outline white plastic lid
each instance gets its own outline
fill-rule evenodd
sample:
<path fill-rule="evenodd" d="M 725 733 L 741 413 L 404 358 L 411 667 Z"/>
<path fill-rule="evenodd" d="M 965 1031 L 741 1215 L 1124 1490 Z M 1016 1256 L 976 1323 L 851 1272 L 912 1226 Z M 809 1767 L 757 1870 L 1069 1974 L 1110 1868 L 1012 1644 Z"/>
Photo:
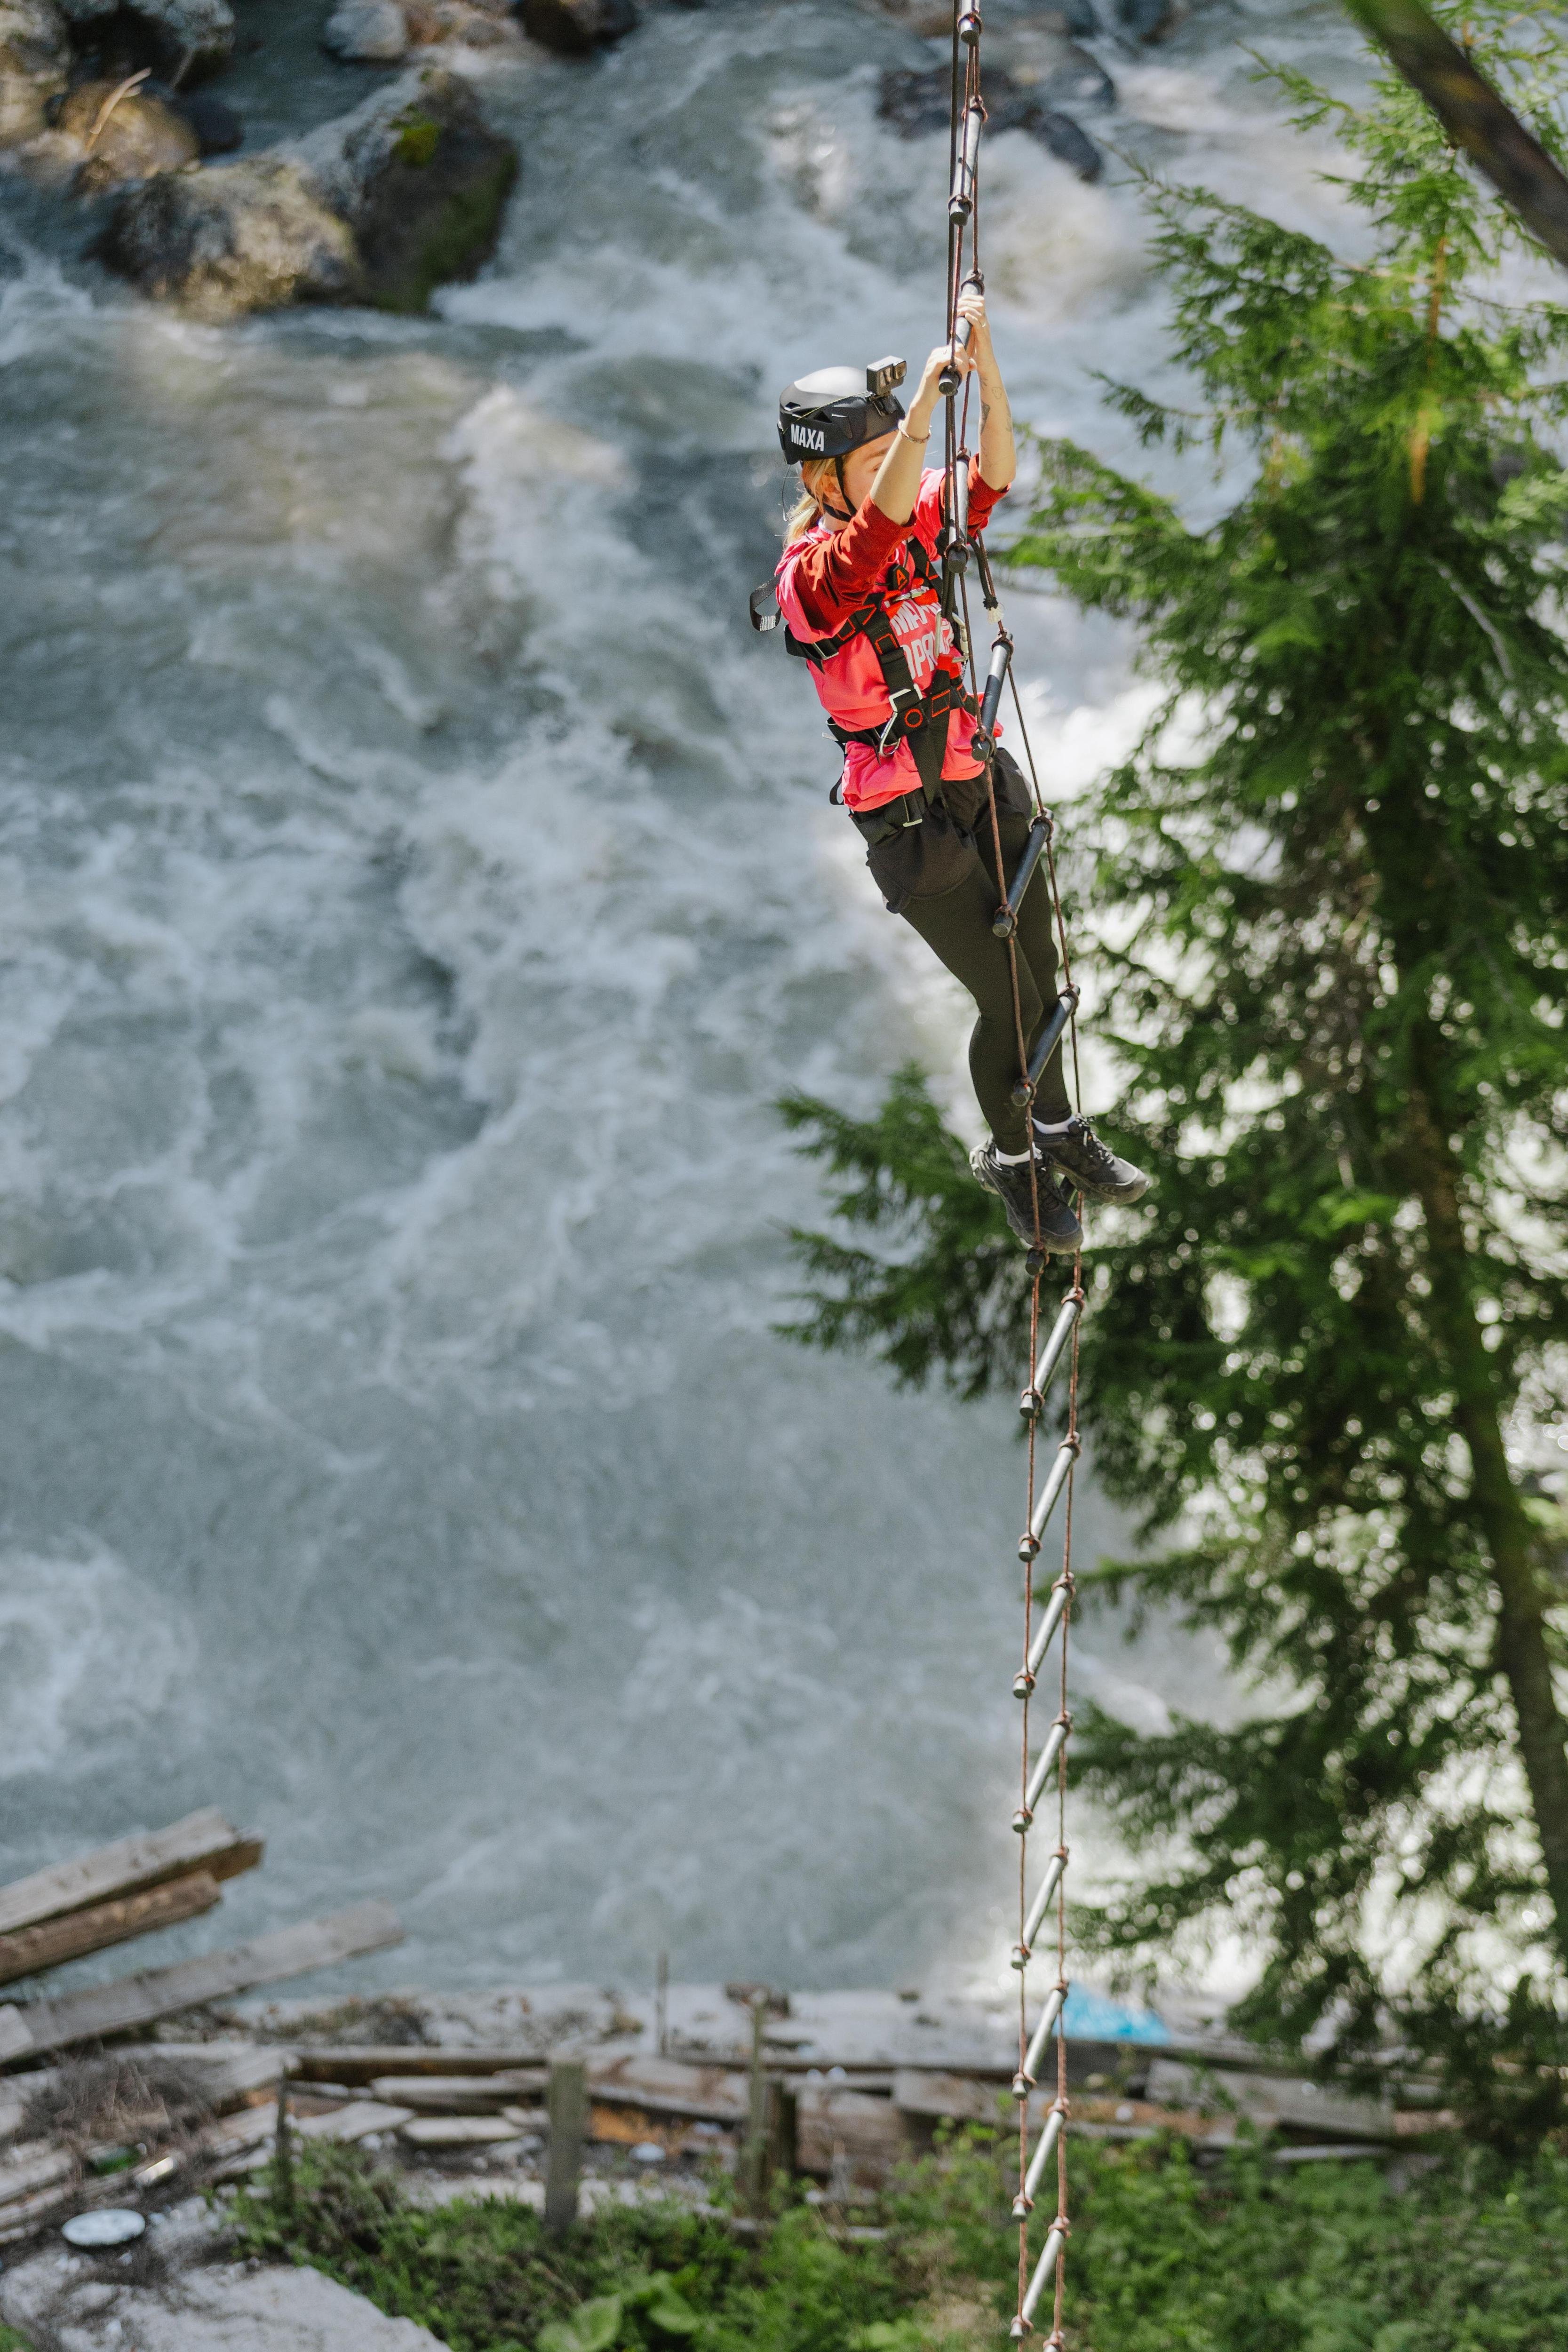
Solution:
<path fill-rule="evenodd" d="M 62 2235 L 69 2244 L 78 2247 L 96 2247 L 123 2244 L 142 2235 L 146 2226 L 144 2215 L 134 2210 L 111 2208 L 83 2212 L 62 2224 Z"/>

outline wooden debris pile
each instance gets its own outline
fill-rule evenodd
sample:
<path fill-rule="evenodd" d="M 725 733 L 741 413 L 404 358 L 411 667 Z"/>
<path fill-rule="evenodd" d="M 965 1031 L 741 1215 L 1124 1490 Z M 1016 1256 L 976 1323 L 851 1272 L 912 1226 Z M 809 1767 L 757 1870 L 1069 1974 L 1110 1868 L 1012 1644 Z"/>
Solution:
<path fill-rule="evenodd" d="M 222 1950 L 60 1994 L 0 2003 L 0 2245 L 14 2242 L 68 2212 L 178 2180 L 183 2185 L 220 2177 L 238 2158 L 248 2161 L 276 2128 L 278 2087 L 291 2067 L 291 2054 L 243 2039 L 102 2045 L 182 2012 L 398 1942 L 403 1931 L 390 1906 L 374 1901 Z M 0 1887 L 0 1982 L 8 1985 L 200 1916 L 221 1901 L 223 1883 L 260 1864 L 264 1843 L 208 1808 L 158 1832 L 138 1834 Z"/>
<path fill-rule="evenodd" d="M 483 2171 L 488 2190 L 574 2213 L 584 2145 L 591 2148 L 588 2203 L 656 2178 L 703 2199 L 707 2158 L 737 2173 L 743 2207 L 761 2212 L 776 2172 L 816 2176 L 817 2198 L 839 2207 L 876 2195 L 896 2166 L 931 2147 L 941 2126 L 971 2123 L 1016 2132 L 1015 2022 L 1007 2002 L 866 1990 L 784 1995 L 755 1985 L 661 1987 L 654 2000 L 572 1985 L 469 1994 L 408 1993 L 335 2006 L 271 2000 L 237 2021 L 210 2005 L 397 1941 L 403 1932 L 388 1906 L 373 1902 L 205 1955 L 53 1995 L 31 1983 L 43 1971 L 202 1915 L 221 1900 L 223 1883 L 261 1861 L 262 1843 L 209 1810 L 0 1888 L 0 1980 L 31 1996 L 0 2003 L 0 2246 L 95 2204 L 159 2201 L 254 2169 L 282 2134 L 370 2143 L 438 2199 Z M 1256 2127 L 1281 2163 L 1403 2150 L 1454 2126 L 1427 2084 L 1394 2083 L 1381 2102 L 1299 2074 L 1237 2042 L 1098 2042 L 1068 2036 L 1070 2132 L 1119 2140 L 1177 2133 L 1206 2157 Z M 1029 2102 L 1034 2116 L 1054 2094 L 1043 2084 Z"/>

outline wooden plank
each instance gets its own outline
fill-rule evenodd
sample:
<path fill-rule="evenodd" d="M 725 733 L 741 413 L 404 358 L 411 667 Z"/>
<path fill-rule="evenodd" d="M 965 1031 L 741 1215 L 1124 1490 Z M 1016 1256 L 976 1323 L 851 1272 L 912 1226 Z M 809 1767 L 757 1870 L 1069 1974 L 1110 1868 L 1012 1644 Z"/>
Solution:
<path fill-rule="evenodd" d="M 328 2139 L 342 2142 L 361 2140 L 374 2134 L 399 2130 L 414 2121 L 412 2111 L 406 2107 L 373 2099 L 350 2102 L 332 2112 L 290 2122 L 290 2128 L 298 2137 Z"/>
<path fill-rule="evenodd" d="M 894 2105 L 902 2113 L 933 2120 L 983 2123 L 1010 2131 L 1016 2128 L 1017 2105 L 1008 2092 L 997 2084 L 944 2071 L 900 2069 L 893 2076 L 892 2097 Z M 1038 2093 L 1033 2105 L 1038 2105 Z"/>
<path fill-rule="evenodd" d="M 554 2059 L 551 2063 L 548 2091 L 549 2140 L 544 2206 L 545 2228 L 553 2235 L 561 2234 L 575 2221 L 579 2208 L 583 2144 L 588 2109 L 585 2065 L 580 2060 Z"/>
<path fill-rule="evenodd" d="M 1392 2108 L 1368 2097 L 1353 2095 L 1310 2077 L 1268 2076 L 1216 2071 L 1206 2073 L 1171 2060 L 1159 2059 L 1149 2069 L 1147 2096 L 1156 2104 L 1190 2108 L 1229 2109 L 1249 2119 L 1261 2132 L 1283 2126 L 1310 2130 L 1323 2137 L 1375 2140 L 1386 2139 L 1392 2131 Z"/>
<path fill-rule="evenodd" d="M 627 2147 L 644 2144 L 658 2145 L 669 2156 L 687 2154 L 710 2155 L 736 2147 L 733 2132 L 723 2130 L 712 2123 L 655 2115 L 638 2108 L 591 2102 L 586 2137 L 594 2142 Z M 502 2111 L 515 2119 L 520 2130 L 539 2130 L 544 2119 L 541 2116 L 528 2116 L 525 2111 L 514 2108 Z"/>
<path fill-rule="evenodd" d="M 70 2210 L 82 2205 L 82 2192 L 74 2182 L 55 2187 L 0 2210 L 0 2246 L 14 2243 L 30 2237 L 53 2220 L 68 2217 Z"/>
<path fill-rule="evenodd" d="M 500 2115 L 410 2116 L 404 2110 L 405 2119 L 399 2127 L 401 2137 L 416 2146 L 438 2147 L 491 2144 L 517 2138 L 518 2127 Z"/>
<path fill-rule="evenodd" d="M 884 2181 L 892 2165 L 911 2153 L 915 2143 L 909 2125 L 891 2099 L 824 2084 L 804 2084 L 797 2095 L 797 2162 L 801 2171 L 829 2177 L 835 2169 L 835 2154 L 841 2154 L 854 2185 L 872 2187 Z"/>
<path fill-rule="evenodd" d="M 508 2070 L 485 2077 L 470 2075 L 384 2075 L 373 2078 L 370 2087 L 374 2096 L 421 2111 L 448 2115 L 496 2113 L 525 2093 L 544 2094 L 548 2082 L 547 2069 Z"/>
<path fill-rule="evenodd" d="M 77 2158 L 71 2150 L 58 2141 L 38 2141 L 13 2149 L 7 2161 L 0 2168 L 0 2221 L 5 2220 L 4 2207 L 50 2185 L 77 2177 Z"/>
<path fill-rule="evenodd" d="M 352 2044 L 344 2045 L 294 2045 L 298 2079 L 352 2084 L 369 2083 L 381 2076 L 446 2075 L 487 2075 L 515 2069 L 542 2072 L 531 2053 L 513 2047 L 451 2048 L 415 2044 Z"/>
<path fill-rule="evenodd" d="M 123 1897 L 199 1870 L 224 1880 L 258 1864 L 265 1849 L 259 1837 L 237 1831 L 216 1808 L 207 1808 L 158 1832 L 135 1835 L 0 1887 L 0 1935 L 9 1933 L 110 1900 Z"/>
<path fill-rule="evenodd" d="M 257 2092 L 274 2089 L 280 2077 L 292 2075 L 295 2062 L 290 2050 L 246 2042 L 190 2043 L 159 2041 L 150 2053 L 158 2060 L 174 2059 L 201 2072 L 201 2093 L 216 2112 L 239 2103 Z M 19 2084 L 29 2078 L 17 2076 L 12 2080 Z"/>
<path fill-rule="evenodd" d="M 746 2123 L 751 2109 L 748 2076 L 720 2066 L 634 2054 L 589 2064 L 588 2082 L 595 2102 L 610 2105 L 624 2103 L 651 2113 L 735 2125 Z"/>
<path fill-rule="evenodd" d="M 42 2052 L 127 2031 L 179 2010 L 232 1997 L 255 1986 L 305 1973 L 401 1941 L 404 1930 L 390 1905 L 372 1900 L 333 1916 L 260 1937 L 246 1944 L 159 1970 L 144 1971 L 52 2001 L 11 2010 L 27 2034 L 26 2049 Z"/>
<path fill-rule="evenodd" d="M 135 1895 L 67 1914 L 37 1925 L 0 1935 L 0 1985 L 201 1915 L 221 1900 L 221 1887 L 210 1871 L 201 1870 Z"/>

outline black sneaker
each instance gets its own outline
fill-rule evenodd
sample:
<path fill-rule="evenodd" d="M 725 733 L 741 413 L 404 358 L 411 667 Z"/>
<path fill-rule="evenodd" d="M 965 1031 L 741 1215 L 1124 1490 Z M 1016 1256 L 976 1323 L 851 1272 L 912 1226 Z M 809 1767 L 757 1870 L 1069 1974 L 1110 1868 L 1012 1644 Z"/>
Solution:
<path fill-rule="evenodd" d="M 1089 1122 L 1080 1115 L 1074 1115 L 1063 1134 L 1037 1136 L 1037 1149 L 1043 1158 L 1066 1176 L 1071 1185 L 1089 1198 L 1105 1202 L 1129 1204 L 1142 1198 L 1152 1181 L 1145 1172 L 1110 1151 L 1097 1138 Z"/>
<path fill-rule="evenodd" d="M 1001 1200 L 1011 1229 L 1028 1249 L 1036 1247 L 1035 1202 L 1028 1161 L 1005 1164 L 998 1160 L 994 1139 L 971 1150 L 971 1170 L 981 1185 Z M 1047 1254 L 1071 1254 L 1081 1244 L 1084 1236 L 1080 1223 L 1051 1177 L 1049 1163 L 1037 1152 L 1035 1164 L 1037 1185 L 1040 1245 Z"/>

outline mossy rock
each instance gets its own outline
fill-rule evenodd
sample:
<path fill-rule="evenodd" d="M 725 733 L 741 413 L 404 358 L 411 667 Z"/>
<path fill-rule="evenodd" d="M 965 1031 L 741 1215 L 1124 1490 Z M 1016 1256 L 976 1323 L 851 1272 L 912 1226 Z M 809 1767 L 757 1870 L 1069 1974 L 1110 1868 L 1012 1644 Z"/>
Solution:
<path fill-rule="evenodd" d="M 413 110 L 400 124 L 387 163 L 374 174 L 355 223 L 366 298 L 381 309 L 405 313 L 423 312 L 437 285 L 472 277 L 493 252 L 506 202 L 517 177 L 518 160 L 510 142 L 487 129 L 474 111 L 442 121 Z"/>

